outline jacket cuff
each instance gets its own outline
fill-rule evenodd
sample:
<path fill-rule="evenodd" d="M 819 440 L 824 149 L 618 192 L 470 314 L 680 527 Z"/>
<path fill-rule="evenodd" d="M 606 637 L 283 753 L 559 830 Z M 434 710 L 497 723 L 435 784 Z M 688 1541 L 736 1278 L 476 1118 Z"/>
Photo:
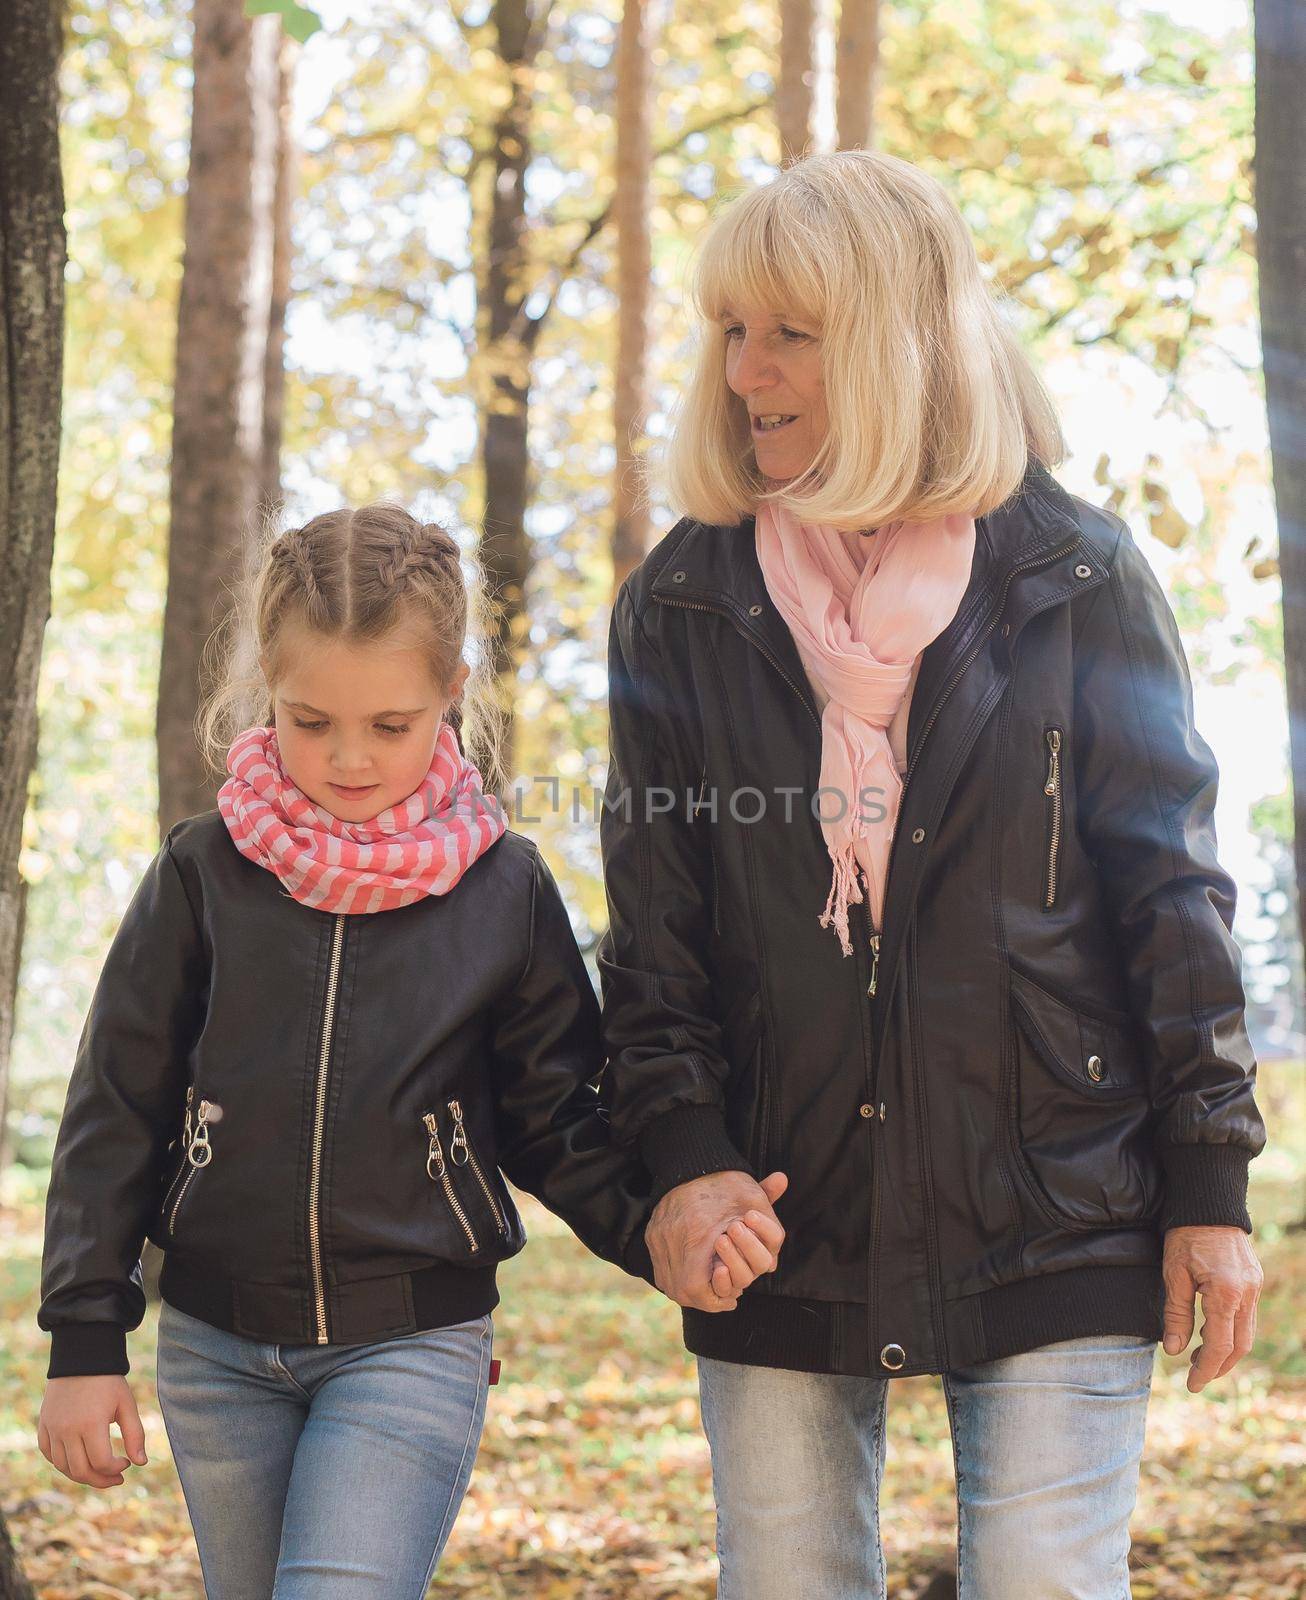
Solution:
<path fill-rule="evenodd" d="M 691 1180 L 720 1171 L 742 1171 L 756 1178 L 757 1174 L 752 1164 L 740 1154 L 727 1133 L 723 1109 L 714 1105 L 681 1103 L 648 1123 L 638 1136 L 639 1154 L 653 1177 L 652 1197 L 655 1202 L 671 1189 Z"/>
<path fill-rule="evenodd" d="M 624 1269 L 632 1275 L 641 1278 L 651 1286 L 656 1287 L 654 1271 L 645 1237 L 645 1232 L 651 1211 L 641 1221 L 626 1248 L 623 1259 Z"/>
<path fill-rule="evenodd" d="M 126 1329 L 119 1325 L 110 1323 L 72 1323 L 56 1325 L 51 1331 L 52 1342 L 48 1378 L 73 1376 L 126 1375 L 129 1369 L 126 1347 Z"/>
<path fill-rule="evenodd" d="M 1251 1234 L 1252 1224 L 1246 1205 L 1250 1151 L 1239 1146 L 1212 1144 L 1165 1146 L 1160 1152 L 1165 1174 L 1165 1196 L 1161 1224 L 1163 1230 L 1183 1226 L 1235 1226 Z"/>

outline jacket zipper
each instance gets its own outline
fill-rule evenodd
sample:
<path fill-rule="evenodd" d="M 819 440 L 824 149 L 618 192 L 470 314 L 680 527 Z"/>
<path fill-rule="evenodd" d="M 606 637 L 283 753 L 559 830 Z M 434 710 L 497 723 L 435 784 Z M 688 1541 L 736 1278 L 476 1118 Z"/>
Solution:
<path fill-rule="evenodd" d="M 320 1187 L 329 1064 L 346 914 L 336 913 L 334 923 L 321 1030 L 310 1175 L 308 1222 L 310 1253 L 316 1323 L 316 1343 L 329 1343 L 320 1232 Z"/>
<path fill-rule="evenodd" d="M 1060 752 L 1062 736 L 1060 728 L 1046 729 L 1045 738 L 1049 753 L 1049 765 L 1043 793 L 1049 798 L 1048 839 L 1044 899 L 1044 910 L 1051 909 L 1055 903 L 1057 887 L 1058 854 L 1062 825 L 1062 790 Z"/>
<path fill-rule="evenodd" d="M 498 1230 L 502 1235 L 507 1233 L 507 1222 L 501 1208 L 488 1183 L 467 1136 L 460 1100 L 454 1099 L 447 1102 L 455 1123 L 450 1154 L 455 1165 L 469 1164 L 472 1172 L 492 1209 Z M 459 1161 L 458 1153 L 460 1149 L 464 1152 L 463 1161 Z"/>
<path fill-rule="evenodd" d="M 188 1085 L 186 1095 L 184 1124 L 180 1142 L 182 1157 L 175 1174 L 166 1194 L 161 1208 L 165 1216 L 169 1214 L 171 1198 L 187 1172 L 187 1154 L 192 1136 L 194 1083 Z"/>
<path fill-rule="evenodd" d="M 458 1197 L 449 1174 L 439 1135 L 437 1120 L 434 1114 L 429 1112 L 423 1115 L 423 1121 L 428 1131 L 429 1139 L 427 1162 L 427 1171 L 430 1178 L 441 1183 L 448 1203 L 465 1234 L 471 1252 L 478 1252 L 479 1246 L 474 1230 Z"/>
<path fill-rule="evenodd" d="M 186 1156 L 183 1168 L 185 1175 L 168 1214 L 168 1231 L 170 1238 L 174 1234 L 178 1213 L 197 1171 L 209 1164 L 213 1158 L 208 1124 L 211 1117 L 215 1122 L 220 1116 L 220 1110 L 215 1103 L 205 1099 L 200 1099 L 197 1118 L 192 1132 L 190 1104 L 193 1094 L 193 1085 L 188 1089 L 186 1123 Z"/>

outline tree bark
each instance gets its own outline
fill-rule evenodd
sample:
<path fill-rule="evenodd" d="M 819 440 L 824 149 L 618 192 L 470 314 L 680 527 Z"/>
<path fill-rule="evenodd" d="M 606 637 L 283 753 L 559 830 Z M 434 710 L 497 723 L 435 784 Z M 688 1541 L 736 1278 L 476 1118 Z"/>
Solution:
<path fill-rule="evenodd" d="M 10 1536 L 2 1513 L 0 1513 L 0 1600 L 36 1600 L 35 1592 L 25 1575 Z"/>
<path fill-rule="evenodd" d="M 293 209 L 297 186 L 298 162 L 291 124 L 291 92 L 297 43 L 284 33 L 280 42 L 277 69 L 277 160 L 273 207 L 273 263 L 271 300 L 264 366 L 263 437 L 260 476 L 260 509 L 268 516 L 279 514 L 282 506 L 281 460 L 284 420 L 285 367 L 284 360 L 286 314 L 290 295 L 293 254 Z"/>
<path fill-rule="evenodd" d="M 1306 902 L 1306 162 L 1306 103 L 1300 89 L 1306 69 L 1306 11 L 1297 0 L 1255 0 L 1255 178 L 1262 343 L 1273 480 L 1278 519 L 1286 686 L 1294 799 L 1295 861 L 1299 917 Z"/>
<path fill-rule="evenodd" d="M 8 1160 L 7 1114 L 16 996 L 27 897 L 18 864 L 28 791 L 38 749 L 37 694 L 43 637 L 49 614 L 60 434 L 66 242 L 58 128 L 59 5 L 53 0 L 12 0 L 0 36 L 0 212 L 0 1173 Z"/>
<path fill-rule="evenodd" d="M 617 238 L 618 318 L 616 364 L 613 387 L 615 451 L 613 558 L 614 592 L 645 555 L 651 526 L 641 476 L 642 452 L 639 448 L 648 405 L 649 327 L 652 287 L 651 196 L 653 100 L 647 0 L 624 0 L 617 54 L 617 126 L 614 210 Z"/>
<path fill-rule="evenodd" d="M 782 165 L 786 165 L 806 152 L 811 146 L 813 137 L 816 9 L 814 0 L 781 0 L 780 13 L 781 29 L 779 67 L 775 98 L 777 126 L 780 138 Z"/>
<path fill-rule="evenodd" d="M 171 531 L 157 719 L 160 833 L 181 818 L 213 807 L 215 790 L 194 735 L 204 645 L 229 608 L 231 588 L 239 579 L 246 542 L 257 525 L 265 446 L 265 402 L 274 272 L 274 206 L 278 167 L 280 21 L 274 14 L 249 20 L 228 0 L 194 0 L 194 101 L 181 294 L 178 319 L 171 485 Z"/>
<path fill-rule="evenodd" d="M 484 775 L 489 788 L 498 794 L 515 768 L 515 678 L 528 626 L 525 597 L 533 556 L 525 522 L 530 490 L 528 427 L 532 359 L 543 320 L 527 317 L 525 306 L 530 280 L 525 178 L 532 156 L 531 129 L 535 63 L 548 11 L 534 17 L 528 0 L 495 0 L 494 21 L 499 54 L 508 72 L 510 95 L 495 125 L 487 253 L 478 302 L 483 331 L 478 355 L 483 391 L 481 452 L 484 483 L 484 512 L 479 554 L 486 584 L 497 612 L 491 639 L 493 666 L 508 719 L 503 746 L 504 772 Z"/>
<path fill-rule="evenodd" d="M 0 33 L 0 305 L 0 1174 L 8 1159 L 7 1110 L 16 995 L 27 896 L 18 864 L 27 794 L 38 748 L 37 692 L 43 637 L 49 614 L 60 434 L 66 243 L 58 129 L 58 71 L 61 44 L 58 0 L 11 0 Z M 0 1513 L 0 1600 L 35 1600 L 3 1518 Z"/>
<path fill-rule="evenodd" d="M 872 142 L 874 98 L 879 49 L 878 0 L 841 0 L 836 51 L 836 104 L 837 148 L 842 149 L 869 148 Z"/>

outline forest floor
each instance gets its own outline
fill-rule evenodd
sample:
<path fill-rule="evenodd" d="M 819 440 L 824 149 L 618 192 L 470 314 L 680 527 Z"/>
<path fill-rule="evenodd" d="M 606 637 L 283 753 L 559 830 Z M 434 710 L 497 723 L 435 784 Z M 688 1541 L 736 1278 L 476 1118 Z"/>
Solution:
<path fill-rule="evenodd" d="M 679 1340 L 679 1311 L 661 1296 L 591 1256 L 532 1200 L 520 1201 L 531 1242 L 501 1273 L 502 1304 L 495 1313 L 495 1352 L 503 1361 L 471 1485 L 429 1596 L 508 1600 L 710 1600 L 716 1588 L 709 1454 L 700 1427 L 694 1366 Z M 1300 1064 L 1263 1070 L 1272 1147 L 1252 1168 L 1256 1243 L 1267 1274 L 1256 1349 L 1233 1374 L 1194 1397 L 1184 1387 L 1187 1359 L 1158 1356 L 1131 1559 L 1134 1600 L 1299 1600 L 1306 1592 L 1306 1330 L 1300 1287 L 1306 1262 L 1306 1232 L 1302 1231 L 1306 1088 Z M 154 1309 L 130 1340 L 134 1389 L 144 1419 L 150 1463 L 117 1488 L 98 1492 L 71 1484 L 46 1463 L 33 1444 L 49 1343 L 36 1326 L 41 1224 L 40 1176 L 20 1167 L 8 1174 L 0 1206 L 0 1505 L 40 1600 L 199 1600 L 203 1593 L 196 1553 L 153 1388 Z M 893 1600 L 916 1600 L 936 1570 L 947 1565 L 955 1538 L 955 1502 L 946 1411 L 936 1378 L 894 1382 L 890 1398 L 888 1463 L 882 1499 L 885 1546 Z"/>

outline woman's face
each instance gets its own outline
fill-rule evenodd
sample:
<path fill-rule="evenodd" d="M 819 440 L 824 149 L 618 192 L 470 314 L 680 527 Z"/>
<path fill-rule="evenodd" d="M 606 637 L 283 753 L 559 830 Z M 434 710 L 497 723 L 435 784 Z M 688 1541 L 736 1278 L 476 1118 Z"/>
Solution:
<path fill-rule="evenodd" d="M 273 691 L 275 723 L 282 762 L 292 782 L 316 804 L 345 822 L 363 822 L 413 795 L 430 768 L 444 710 L 460 689 L 469 669 L 464 662 L 448 694 L 432 681 L 424 654 L 397 639 L 353 643 L 316 634 L 298 624 L 287 624 L 278 645 L 282 669 Z"/>
<path fill-rule="evenodd" d="M 760 474 L 775 482 L 785 482 L 803 473 L 812 463 L 829 429 L 822 376 L 819 329 L 809 321 L 772 307 L 733 308 L 721 318 L 726 344 L 725 369 L 728 386 L 747 405 L 752 442 Z"/>

